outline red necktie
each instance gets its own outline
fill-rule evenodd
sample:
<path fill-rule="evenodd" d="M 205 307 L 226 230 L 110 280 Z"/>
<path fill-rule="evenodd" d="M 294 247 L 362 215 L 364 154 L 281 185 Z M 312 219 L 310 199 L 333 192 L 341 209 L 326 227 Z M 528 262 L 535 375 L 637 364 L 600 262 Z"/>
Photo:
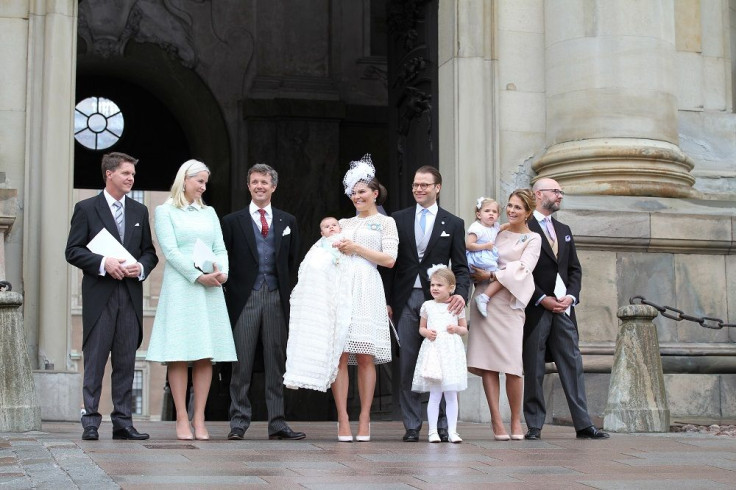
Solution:
<path fill-rule="evenodd" d="M 260 209 L 257 211 L 259 211 L 261 218 L 261 233 L 264 238 L 266 238 L 268 234 L 269 228 L 268 223 L 266 219 L 266 213 L 264 209 Z"/>

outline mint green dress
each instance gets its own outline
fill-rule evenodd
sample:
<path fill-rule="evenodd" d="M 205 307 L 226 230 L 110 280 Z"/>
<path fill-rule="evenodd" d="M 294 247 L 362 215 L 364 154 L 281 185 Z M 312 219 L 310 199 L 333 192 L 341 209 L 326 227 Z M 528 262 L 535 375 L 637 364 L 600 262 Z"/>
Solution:
<path fill-rule="evenodd" d="M 232 333 L 222 287 L 206 287 L 195 281 L 202 273 L 194 267 L 193 252 L 194 244 L 198 238 L 211 248 L 217 258 L 217 266 L 223 273 L 228 274 L 228 259 L 218 218 L 212 207 L 191 205 L 182 209 L 173 206 L 170 200 L 155 209 L 155 232 L 166 261 L 160 295 L 146 359 L 150 361 L 166 362 L 210 359 L 214 362 L 228 362 L 237 360 Z"/>

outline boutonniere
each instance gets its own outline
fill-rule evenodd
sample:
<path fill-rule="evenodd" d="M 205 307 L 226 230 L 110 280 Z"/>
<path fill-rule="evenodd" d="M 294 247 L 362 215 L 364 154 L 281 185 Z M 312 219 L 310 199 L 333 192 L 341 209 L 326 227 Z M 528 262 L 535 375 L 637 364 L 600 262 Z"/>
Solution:
<path fill-rule="evenodd" d="M 382 227 L 380 223 L 372 223 L 368 225 L 368 229 L 376 231 L 381 231 L 382 229 Z"/>
<path fill-rule="evenodd" d="M 283 231 L 282 236 L 285 236 L 290 234 L 291 232 L 290 228 L 288 225 Z"/>
<path fill-rule="evenodd" d="M 565 238 L 565 242 L 569 242 L 571 241 L 571 237 L 570 235 L 566 235 Z"/>

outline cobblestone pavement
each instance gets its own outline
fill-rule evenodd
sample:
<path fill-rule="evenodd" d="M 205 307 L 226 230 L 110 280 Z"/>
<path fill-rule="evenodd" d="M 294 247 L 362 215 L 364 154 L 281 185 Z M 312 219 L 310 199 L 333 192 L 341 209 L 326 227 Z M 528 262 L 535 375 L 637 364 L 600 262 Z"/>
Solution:
<path fill-rule="evenodd" d="M 611 489 L 661 489 L 736 488 L 736 438 L 704 433 L 675 432 L 667 434 L 612 434 L 608 441 L 577 440 L 571 427 L 545 426 L 540 441 L 494 441 L 487 425 L 461 423 L 458 430 L 465 441 L 461 444 L 402 443 L 403 428 L 400 422 L 373 422 L 371 443 L 337 443 L 335 422 L 292 422 L 292 428 L 308 433 L 303 441 L 268 441 L 265 422 L 253 423 L 243 441 L 227 441 L 228 425 L 225 421 L 208 423 L 212 441 L 176 441 L 174 422 L 136 422 L 138 430 L 151 433 L 150 441 L 112 441 L 110 423 L 102 423 L 100 441 L 82 441 L 79 423 L 44 423 L 42 432 L 0 433 L 0 488 L 156 488 L 231 488 L 249 485 L 268 485 L 273 488 L 312 488 L 316 489 L 489 488 L 567 489 L 584 488 Z"/>

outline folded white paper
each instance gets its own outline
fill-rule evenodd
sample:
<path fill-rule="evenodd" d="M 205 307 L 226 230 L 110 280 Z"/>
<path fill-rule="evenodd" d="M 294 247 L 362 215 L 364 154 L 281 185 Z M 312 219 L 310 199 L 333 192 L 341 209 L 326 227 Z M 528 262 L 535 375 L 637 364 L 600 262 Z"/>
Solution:
<path fill-rule="evenodd" d="M 554 290 L 554 294 L 557 299 L 567 296 L 567 292 L 566 287 L 561 277 L 558 272 L 556 277 L 556 281 Z M 569 317 L 570 311 L 570 306 L 564 311 Z"/>
<path fill-rule="evenodd" d="M 119 241 L 113 237 L 111 233 L 106 228 L 102 228 L 100 232 L 88 243 L 87 248 L 94 253 L 108 257 L 112 257 L 118 259 L 125 259 L 124 266 L 132 265 L 136 263 L 137 261 Z"/>
<path fill-rule="evenodd" d="M 214 271 L 214 267 L 213 264 L 218 260 L 214 252 L 199 238 L 195 242 L 193 252 L 194 266 L 205 273 L 210 273 Z"/>

